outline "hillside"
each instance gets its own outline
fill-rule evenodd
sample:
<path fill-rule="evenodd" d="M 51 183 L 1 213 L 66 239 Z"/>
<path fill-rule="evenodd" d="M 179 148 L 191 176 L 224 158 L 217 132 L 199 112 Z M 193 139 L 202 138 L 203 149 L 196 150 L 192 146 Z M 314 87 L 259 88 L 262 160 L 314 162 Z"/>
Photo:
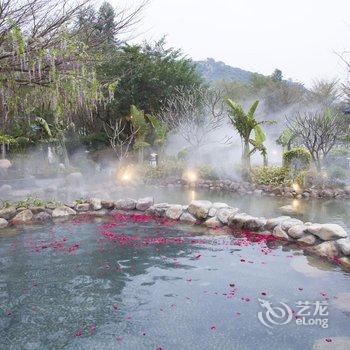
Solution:
<path fill-rule="evenodd" d="M 216 61 L 212 58 L 207 58 L 207 60 L 199 61 L 195 61 L 196 66 L 197 70 L 202 77 L 208 82 L 214 82 L 220 80 L 231 80 L 243 83 L 248 83 L 253 72 L 248 71 L 238 68 L 233 67 L 225 64 L 225 63 L 220 61 Z"/>

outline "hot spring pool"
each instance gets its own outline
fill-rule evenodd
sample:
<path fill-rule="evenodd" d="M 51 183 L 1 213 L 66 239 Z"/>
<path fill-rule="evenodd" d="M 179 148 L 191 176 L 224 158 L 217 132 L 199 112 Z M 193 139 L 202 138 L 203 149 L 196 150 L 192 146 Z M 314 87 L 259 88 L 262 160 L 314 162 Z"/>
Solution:
<path fill-rule="evenodd" d="M 157 221 L 145 216 L 119 214 L 113 217 L 93 218 L 79 217 L 69 222 L 45 227 L 27 227 L 22 232 L 0 237 L 0 349 L 9 349 L 231 349 L 350 349 L 350 274 L 318 258 L 306 255 L 302 250 L 284 245 L 269 236 L 257 238 L 249 233 L 241 233 L 240 237 L 229 232 L 180 225 L 164 220 Z"/>

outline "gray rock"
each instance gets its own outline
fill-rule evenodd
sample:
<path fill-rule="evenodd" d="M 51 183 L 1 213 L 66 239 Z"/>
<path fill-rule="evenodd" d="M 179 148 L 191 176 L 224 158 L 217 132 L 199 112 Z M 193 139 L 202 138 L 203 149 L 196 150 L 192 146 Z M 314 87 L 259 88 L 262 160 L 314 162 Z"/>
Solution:
<path fill-rule="evenodd" d="M 262 217 L 248 217 L 246 221 L 244 222 L 243 227 L 244 228 L 248 230 L 257 231 L 262 230 L 266 224 L 266 219 Z"/>
<path fill-rule="evenodd" d="M 253 191 L 254 195 L 261 196 L 263 194 L 263 190 L 259 189 L 257 189 Z"/>
<path fill-rule="evenodd" d="M 49 213 L 45 212 L 39 212 L 38 214 L 34 215 L 33 220 L 36 222 L 46 222 L 52 220 L 52 216 Z"/>
<path fill-rule="evenodd" d="M 9 223 L 8 222 L 6 219 L 2 218 L 0 218 L 0 229 L 3 228 L 7 227 Z"/>
<path fill-rule="evenodd" d="M 344 188 L 345 193 L 349 195 L 350 195 L 350 185 L 346 186 Z"/>
<path fill-rule="evenodd" d="M 339 259 L 342 266 L 347 269 L 350 269 L 350 258 L 348 257 L 340 257 Z"/>
<path fill-rule="evenodd" d="M 55 208 L 52 213 L 52 217 L 55 218 L 62 217 L 66 217 L 72 215 L 76 215 L 76 211 L 71 208 L 70 208 L 66 206 L 61 206 L 56 208 Z"/>
<path fill-rule="evenodd" d="M 230 208 L 223 208 L 218 210 L 216 215 L 220 222 L 226 225 L 228 222 L 228 218 L 231 216 L 233 216 L 239 212 L 239 209 L 237 208 L 232 208 L 228 207 Z"/>
<path fill-rule="evenodd" d="M 287 240 L 290 240 L 290 238 L 286 232 L 286 231 L 282 229 L 281 225 L 276 226 L 273 230 L 272 235 L 275 237 Z"/>
<path fill-rule="evenodd" d="M 298 239 L 304 236 L 307 229 L 307 226 L 303 225 L 294 225 L 287 231 L 288 235 L 293 238 Z"/>
<path fill-rule="evenodd" d="M 31 210 L 27 209 L 25 209 L 16 215 L 12 220 L 13 223 L 23 223 L 31 221 L 33 218 L 33 214 Z"/>
<path fill-rule="evenodd" d="M 81 204 L 76 204 L 75 206 L 75 210 L 78 212 L 86 212 L 90 210 L 90 203 L 79 203 Z"/>
<path fill-rule="evenodd" d="M 315 225 L 308 226 L 308 232 L 313 234 L 321 239 L 326 241 L 336 239 L 342 238 L 346 238 L 348 236 L 345 230 L 340 226 L 336 224 L 313 224 Z"/>
<path fill-rule="evenodd" d="M 174 220 L 178 220 L 182 214 L 183 212 L 183 206 L 181 205 L 173 204 L 175 205 L 170 205 L 168 209 L 166 210 L 165 215 L 168 218 Z"/>
<path fill-rule="evenodd" d="M 228 221 L 228 226 L 236 228 L 243 228 L 244 225 L 246 221 L 253 218 L 253 217 L 245 213 L 237 213 L 237 214 L 229 216 Z"/>
<path fill-rule="evenodd" d="M 0 210 L 0 218 L 3 218 L 7 220 L 11 219 L 12 217 L 16 215 L 16 211 L 17 212 L 15 207 L 9 207 Z"/>
<path fill-rule="evenodd" d="M 337 246 L 335 242 L 333 241 L 328 241 L 320 244 L 316 245 L 313 247 L 313 251 L 320 256 L 325 257 L 331 258 L 335 258 L 339 256 L 339 251 Z"/>
<path fill-rule="evenodd" d="M 160 217 L 164 217 L 166 212 L 166 210 L 171 206 L 167 203 L 160 203 L 152 205 L 148 210 L 147 208 L 146 213 L 150 215 L 154 215 Z"/>
<path fill-rule="evenodd" d="M 29 206 L 28 209 L 31 210 L 34 215 L 35 215 L 41 212 L 44 212 L 46 208 L 44 207 L 46 206 Z"/>
<path fill-rule="evenodd" d="M 265 226 L 266 229 L 272 231 L 275 227 L 279 225 L 283 222 L 292 218 L 289 216 L 280 216 L 280 217 L 268 219 Z"/>
<path fill-rule="evenodd" d="M 91 198 L 93 199 L 90 199 L 91 208 L 96 211 L 102 209 L 102 204 L 100 199 L 96 198 Z"/>
<path fill-rule="evenodd" d="M 212 206 L 212 204 L 210 201 L 200 200 L 196 200 L 191 202 L 188 208 L 188 212 L 194 216 L 199 219 L 203 219 L 207 218 L 209 211 Z"/>
<path fill-rule="evenodd" d="M 114 209 L 115 205 L 113 201 L 101 201 L 101 204 L 103 208 L 108 209 Z"/>
<path fill-rule="evenodd" d="M 307 245 L 314 245 L 316 242 L 316 237 L 314 235 L 310 234 L 305 234 L 305 235 L 298 239 L 297 238 L 297 242 Z"/>
<path fill-rule="evenodd" d="M 184 212 L 180 217 L 180 221 L 188 224 L 195 224 L 197 221 L 197 219 L 191 214 L 187 212 Z"/>
<path fill-rule="evenodd" d="M 350 238 L 344 238 L 336 240 L 336 242 L 341 252 L 345 255 L 350 256 Z"/>
<path fill-rule="evenodd" d="M 303 222 L 301 220 L 293 218 L 286 220 L 281 223 L 281 226 L 283 230 L 288 231 L 291 227 L 299 225 L 303 225 Z"/>
<path fill-rule="evenodd" d="M 154 203 L 154 201 L 153 197 L 147 197 L 138 200 L 136 205 L 136 209 L 141 211 L 145 211 L 151 207 Z"/>
<path fill-rule="evenodd" d="M 222 226 L 222 224 L 216 217 L 212 217 L 212 218 L 207 219 L 204 223 L 205 226 L 211 228 L 217 228 Z"/>
<path fill-rule="evenodd" d="M 132 210 L 136 209 L 136 202 L 134 199 L 128 198 L 126 199 L 121 199 L 115 202 L 115 208 L 121 210 Z"/>
<path fill-rule="evenodd" d="M 299 214 L 298 213 L 298 211 L 291 205 L 286 205 L 281 207 L 280 206 L 279 210 L 282 214 L 291 215 Z"/>

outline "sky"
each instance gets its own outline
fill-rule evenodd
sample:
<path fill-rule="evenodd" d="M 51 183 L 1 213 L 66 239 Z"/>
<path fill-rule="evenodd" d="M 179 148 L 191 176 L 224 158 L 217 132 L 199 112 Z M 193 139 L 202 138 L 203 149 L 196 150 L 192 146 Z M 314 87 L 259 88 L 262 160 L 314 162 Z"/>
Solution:
<path fill-rule="evenodd" d="M 210 57 L 236 67 L 267 75 L 272 73 L 275 68 L 281 69 L 285 78 L 290 78 L 310 86 L 313 80 L 322 78 L 346 80 L 347 75 L 345 66 L 336 53 L 342 53 L 350 49 L 350 0 L 185 0 L 151 0 L 143 15 L 143 20 L 138 26 L 139 34 L 135 41 L 160 39 L 163 35 L 167 35 L 167 41 L 170 46 L 181 48 L 184 53 L 195 60 L 201 60 Z M 143 0 L 127 0 L 127 4 L 131 6 L 139 3 Z M 112 0 L 115 5 L 121 1 Z"/>

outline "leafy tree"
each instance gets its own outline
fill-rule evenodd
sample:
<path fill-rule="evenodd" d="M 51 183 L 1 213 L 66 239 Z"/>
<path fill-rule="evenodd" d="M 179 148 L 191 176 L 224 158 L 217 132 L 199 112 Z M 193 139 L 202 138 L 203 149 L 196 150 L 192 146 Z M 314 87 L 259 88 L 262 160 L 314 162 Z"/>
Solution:
<path fill-rule="evenodd" d="M 153 45 L 146 43 L 142 45 L 127 45 L 114 53 L 113 58 L 102 64 L 98 70 L 98 76 L 100 81 L 105 82 L 116 82 L 116 88 L 114 94 L 114 99 L 109 106 L 113 115 L 124 116 L 128 115 L 130 106 L 135 105 L 146 113 L 155 115 L 161 110 L 162 102 L 174 94 L 179 87 L 184 87 L 199 86 L 202 82 L 191 61 L 183 56 L 180 51 L 172 48 L 166 48 L 164 38 Z"/>
<path fill-rule="evenodd" d="M 281 70 L 279 69 L 274 69 L 276 70 L 272 73 L 271 77 L 272 81 L 277 82 L 282 82 L 283 80 L 283 75 Z"/>
<path fill-rule="evenodd" d="M 252 154 L 256 151 L 260 151 L 264 158 L 264 163 L 267 164 L 267 154 L 265 146 L 263 144 L 266 138 L 261 126 L 262 124 L 273 123 L 270 121 L 257 121 L 254 115 L 259 104 L 259 101 L 256 101 L 252 104 L 247 113 L 245 113 L 242 107 L 238 104 L 229 99 L 226 102 L 229 108 L 229 117 L 233 126 L 241 137 L 243 149 L 242 150 L 242 163 L 243 175 L 247 178 L 251 169 L 251 164 L 250 159 Z M 255 135 L 253 140 L 252 136 L 253 131 Z"/>

